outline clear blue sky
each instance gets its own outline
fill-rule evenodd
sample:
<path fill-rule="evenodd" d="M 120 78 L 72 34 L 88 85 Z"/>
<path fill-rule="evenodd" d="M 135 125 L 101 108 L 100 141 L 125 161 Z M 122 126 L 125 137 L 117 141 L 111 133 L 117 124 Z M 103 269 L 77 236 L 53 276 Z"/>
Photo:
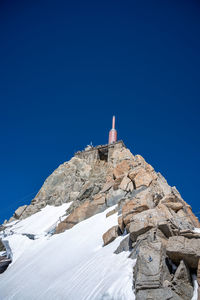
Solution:
<path fill-rule="evenodd" d="M 166 177 L 170 185 L 175 185 L 196 213 L 200 211 L 199 198 L 200 142 L 199 138 L 200 88 L 200 2 L 193 0 L 151 1 L 147 0 L 141 1 L 130 0 L 124 1 L 75 1 L 59 0 L 27 1 L 1 0 L 0 5 L 0 139 L 0 184 L 1 188 L 0 205 L 0 222 L 10 217 L 18 206 L 29 203 L 40 188 L 48 175 L 60 164 L 70 159 L 75 151 L 83 149 L 91 140 L 94 145 L 107 143 L 112 115 L 116 115 L 118 135 L 134 154 L 140 154 L 151 164 Z"/>

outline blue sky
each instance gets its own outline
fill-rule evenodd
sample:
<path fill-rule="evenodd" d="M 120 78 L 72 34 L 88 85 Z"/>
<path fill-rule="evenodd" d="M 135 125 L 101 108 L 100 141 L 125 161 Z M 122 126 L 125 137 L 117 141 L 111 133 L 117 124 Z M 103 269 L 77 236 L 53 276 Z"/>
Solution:
<path fill-rule="evenodd" d="M 199 84 L 200 66 L 200 1 L 146 1 L 68 1 L 64 0 L 50 1 L 8 1 L 2 0 L 0 4 L 0 130 L 1 145 L 0 150 L 0 180 L 1 184 L 0 211 L 0 222 L 10 217 L 18 206 L 29 203 L 40 188 L 46 178 L 60 164 L 70 159 L 76 150 L 81 150 L 92 141 L 94 145 L 107 143 L 112 116 L 116 114 L 116 125 L 119 137 L 134 154 L 140 154 L 151 164 L 166 177 L 170 185 L 175 185 L 183 197 L 193 208 L 194 213 L 200 211 L 199 200 L 199 174 L 200 164 L 199 151 L 200 143 L 199 138 L 200 88 Z"/>

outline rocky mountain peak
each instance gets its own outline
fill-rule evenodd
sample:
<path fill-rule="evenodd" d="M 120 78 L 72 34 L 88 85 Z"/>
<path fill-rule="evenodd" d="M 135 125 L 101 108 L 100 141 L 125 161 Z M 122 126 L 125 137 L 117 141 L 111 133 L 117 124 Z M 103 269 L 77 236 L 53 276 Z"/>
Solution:
<path fill-rule="evenodd" d="M 74 226 L 87 219 L 110 208 L 105 218 L 109 218 L 113 215 L 117 215 L 118 223 L 110 227 L 102 236 L 103 246 L 106 247 L 119 237 L 124 237 L 114 252 L 116 255 L 125 251 L 130 251 L 129 258 L 137 260 L 133 270 L 133 294 L 135 293 L 137 300 L 152 299 L 191 299 L 194 291 L 194 284 L 191 278 L 200 273 L 200 231 L 194 228 L 200 228 L 199 220 L 193 213 L 191 208 L 183 199 L 175 187 L 170 187 L 162 175 L 156 172 L 153 167 L 146 162 L 142 156 L 132 154 L 121 140 L 112 144 L 93 147 L 88 147 L 83 151 L 77 152 L 71 160 L 61 165 L 47 178 L 39 192 L 29 205 L 23 206 L 17 209 L 10 221 L 19 221 L 27 218 L 39 212 L 48 205 L 57 207 L 69 202 L 69 206 L 65 214 L 56 224 L 52 232 L 57 235 L 67 230 L 71 230 Z"/>

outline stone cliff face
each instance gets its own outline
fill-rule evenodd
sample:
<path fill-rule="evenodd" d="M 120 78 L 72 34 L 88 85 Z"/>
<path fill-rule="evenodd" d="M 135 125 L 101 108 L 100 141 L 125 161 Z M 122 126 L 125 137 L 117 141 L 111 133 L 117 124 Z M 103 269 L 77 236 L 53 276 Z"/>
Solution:
<path fill-rule="evenodd" d="M 133 286 L 137 300 L 143 299 L 191 299 L 193 294 L 192 274 L 196 274 L 199 279 L 200 267 L 199 259 L 200 255 L 200 233 L 195 232 L 194 228 L 200 228 L 199 221 L 192 212 L 191 208 L 183 199 L 175 187 L 170 187 L 161 174 L 156 172 L 140 155 L 133 156 L 129 150 L 124 146 L 123 142 L 118 142 L 113 145 L 91 148 L 77 154 L 70 161 L 59 166 L 47 179 L 39 192 L 29 205 L 18 208 L 12 219 L 24 219 L 39 211 L 47 205 L 58 206 L 67 202 L 72 202 L 66 213 L 66 217 L 56 226 L 54 234 L 58 234 L 70 229 L 78 223 L 112 206 L 113 210 L 108 213 L 107 218 L 114 214 L 118 213 L 118 225 L 112 227 L 102 236 L 104 247 L 121 235 L 126 235 L 115 252 L 130 251 L 130 257 L 137 260 L 133 272 Z"/>

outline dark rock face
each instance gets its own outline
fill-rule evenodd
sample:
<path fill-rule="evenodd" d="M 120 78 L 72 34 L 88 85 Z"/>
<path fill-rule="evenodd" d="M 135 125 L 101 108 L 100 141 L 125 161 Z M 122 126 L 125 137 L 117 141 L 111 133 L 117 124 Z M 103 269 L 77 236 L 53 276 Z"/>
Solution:
<path fill-rule="evenodd" d="M 11 259 L 8 258 L 4 256 L 0 256 L 0 274 L 4 272 L 8 267 L 11 262 Z"/>
<path fill-rule="evenodd" d="M 5 247 L 1 240 L 0 241 L 0 251 L 6 251 Z"/>
<path fill-rule="evenodd" d="M 116 249 L 114 253 L 117 254 L 118 254 L 124 251 L 131 251 L 132 249 L 132 242 L 130 238 L 130 235 L 129 235 L 123 239 L 120 243 L 120 244 L 117 249 Z"/>

